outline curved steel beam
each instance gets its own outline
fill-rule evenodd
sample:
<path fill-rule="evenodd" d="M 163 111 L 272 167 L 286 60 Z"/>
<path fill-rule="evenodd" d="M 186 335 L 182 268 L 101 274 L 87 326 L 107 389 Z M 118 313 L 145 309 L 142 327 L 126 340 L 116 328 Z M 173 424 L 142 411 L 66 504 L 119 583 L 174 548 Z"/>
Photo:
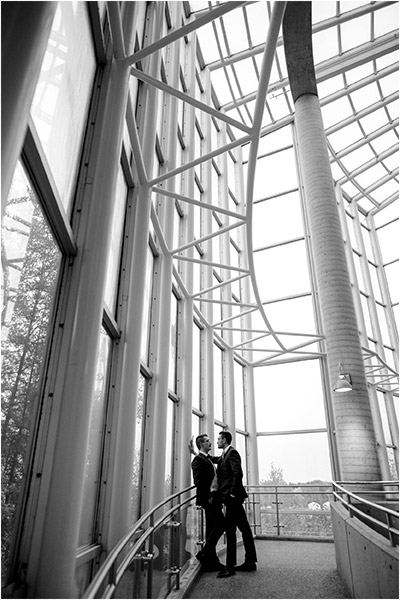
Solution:
<path fill-rule="evenodd" d="M 253 240 L 250 234 L 251 230 L 253 214 L 254 180 L 262 121 L 269 80 L 277 41 L 280 28 L 286 8 L 286 2 L 275 2 L 272 13 L 262 64 L 258 91 L 254 113 L 254 122 L 249 154 L 246 195 L 247 243 L 248 264 L 255 298 L 261 315 L 268 329 L 281 349 L 287 350 L 273 330 L 267 318 L 261 299 L 255 275 L 255 270 L 253 254 Z"/>

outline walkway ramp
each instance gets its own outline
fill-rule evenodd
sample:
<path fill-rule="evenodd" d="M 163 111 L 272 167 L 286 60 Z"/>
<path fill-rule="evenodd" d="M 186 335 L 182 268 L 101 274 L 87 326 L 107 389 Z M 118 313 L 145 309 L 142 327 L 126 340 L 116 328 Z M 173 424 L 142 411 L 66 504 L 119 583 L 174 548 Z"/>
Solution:
<path fill-rule="evenodd" d="M 217 573 L 201 573 L 189 591 L 183 597 L 197 599 L 225 599 L 229 598 L 254 599 L 285 598 L 308 599 L 319 598 L 323 599 L 350 598 L 336 568 L 334 543 L 324 542 L 300 541 L 281 541 L 257 539 L 256 544 L 258 556 L 258 570 L 254 572 L 239 572 L 233 577 L 222 579 L 217 579 Z M 243 562 L 243 547 L 238 547 L 238 563 Z"/>

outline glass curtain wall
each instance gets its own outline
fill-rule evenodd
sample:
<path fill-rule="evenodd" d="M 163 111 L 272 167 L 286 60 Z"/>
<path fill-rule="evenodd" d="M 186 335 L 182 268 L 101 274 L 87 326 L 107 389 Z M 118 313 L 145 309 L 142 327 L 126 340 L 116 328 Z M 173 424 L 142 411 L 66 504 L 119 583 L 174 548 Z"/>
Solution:
<path fill-rule="evenodd" d="M 41 404 L 41 388 L 44 375 L 43 366 L 46 362 L 53 309 L 62 259 L 62 255 L 46 219 L 35 191 L 23 165 L 18 163 L 2 220 L 2 300 L 3 304 L 2 311 L 2 540 L 3 576 L 7 573 L 11 548 L 18 530 L 18 509 L 23 501 L 23 495 L 26 490 L 36 427 Z"/>
<path fill-rule="evenodd" d="M 31 116 L 23 153 L 15 171 L 11 188 L 2 213 L 2 488 L 2 570 L 3 584 L 12 568 L 11 557 L 17 550 L 34 457 L 44 449 L 39 444 L 38 432 L 51 406 L 51 395 L 44 399 L 43 392 L 48 370 L 48 361 L 57 339 L 54 322 L 59 305 L 60 276 L 65 273 L 66 261 L 75 254 L 75 242 L 71 238 L 68 216 L 71 212 L 95 73 L 95 55 L 87 12 L 82 4 L 59 3 L 31 108 Z M 91 533 L 82 531 L 86 543 Z"/>
<path fill-rule="evenodd" d="M 100 317 L 89 331 L 94 380 L 85 386 L 89 434 L 81 456 L 83 489 L 76 578 L 82 592 L 96 567 L 101 535 L 111 543 L 148 508 L 171 492 L 190 484 L 189 437 L 208 432 L 215 452 L 218 431 L 228 428 L 241 455 L 247 484 L 279 480 L 288 483 L 331 480 L 335 476 L 330 393 L 324 370 L 325 356 L 302 187 L 299 180 L 296 137 L 281 38 L 278 39 L 257 156 L 253 198 L 247 195 L 254 113 L 263 49 L 271 16 L 271 3 L 256 2 L 244 7 L 231 3 L 118 3 L 112 15 L 102 3 L 63 3 L 59 5 L 34 100 L 28 135 L 2 218 L 3 297 L 2 322 L 3 344 L 3 572 L 31 559 L 29 570 L 34 573 L 41 539 L 34 515 L 44 519 L 48 488 L 30 480 L 33 465 L 50 465 L 58 431 L 69 430 L 68 411 L 52 414 L 48 378 L 62 386 L 63 374 L 57 365 L 68 345 L 60 333 L 63 313 L 85 285 L 77 276 L 85 250 L 105 256 L 97 276 L 103 279 Z M 375 112 L 384 111 L 386 121 L 396 121 L 393 101 L 381 102 L 393 88 L 393 51 L 339 75 L 325 76 L 318 83 L 366 369 L 377 427 L 386 446 L 389 475 L 398 475 L 397 408 L 398 339 L 396 330 L 398 253 L 393 242 L 399 229 L 392 150 L 398 139 L 393 127 L 376 134 Z M 108 173 L 115 178 L 114 192 L 94 200 L 83 190 L 87 165 L 111 150 L 102 148 L 90 125 L 104 126 L 111 117 L 121 120 L 121 138 Z M 343 20 L 343 37 L 334 30 L 331 2 L 317 2 L 314 14 L 316 67 L 354 47 L 348 23 L 358 24 L 359 12 Z M 106 101 L 99 91 L 106 63 L 124 47 L 139 54 L 129 58 L 128 98 L 116 114 L 105 114 Z M 98 240 L 85 211 L 90 202 L 108 215 Z M 391 31 L 390 18 L 373 3 L 375 37 Z M 375 64 L 381 87 L 364 119 L 367 80 L 376 85 L 371 64 Z M 126 45 L 117 43 L 115 18 L 128 37 Z M 324 55 L 320 36 L 328 36 L 335 49 Z M 342 88 L 355 90 L 342 110 L 346 92 L 337 92 L 338 77 Z M 198 28 L 166 36 L 197 20 Z M 368 170 L 385 160 L 384 171 Z M 250 459 L 258 451 L 259 470 Z M 121 517 L 117 506 L 129 507 Z M 379 189 L 372 182 L 386 178 Z M 158 43 L 151 47 L 152 30 Z"/>

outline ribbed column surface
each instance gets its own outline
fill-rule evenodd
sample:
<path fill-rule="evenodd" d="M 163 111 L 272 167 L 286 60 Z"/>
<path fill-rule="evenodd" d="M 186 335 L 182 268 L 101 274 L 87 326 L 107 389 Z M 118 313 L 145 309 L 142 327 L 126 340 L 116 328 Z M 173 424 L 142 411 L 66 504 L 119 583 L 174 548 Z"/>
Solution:
<path fill-rule="evenodd" d="M 374 431 L 355 310 L 353 302 L 344 246 L 329 160 L 319 100 L 313 93 L 300 96 L 295 104 L 295 120 L 297 129 L 301 169 L 305 191 L 305 200 L 309 223 L 323 329 L 326 340 L 327 359 L 331 385 L 331 389 L 338 376 L 338 364 L 342 362 L 346 373 L 351 373 L 353 388 L 351 392 L 332 393 L 336 435 L 342 480 L 377 480 L 381 479 Z"/>

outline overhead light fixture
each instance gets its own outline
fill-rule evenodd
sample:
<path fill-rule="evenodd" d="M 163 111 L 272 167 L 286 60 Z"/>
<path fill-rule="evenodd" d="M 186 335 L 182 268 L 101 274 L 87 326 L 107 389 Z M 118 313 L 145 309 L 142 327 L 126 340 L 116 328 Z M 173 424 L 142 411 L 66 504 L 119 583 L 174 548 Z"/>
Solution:
<path fill-rule="evenodd" d="M 333 391 L 338 392 L 347 392 L 352 391 L 352 384 L 351 375 L 344 373 L 343 365 L 340 361 L 339 366 L 339 375 L 337 380 L 333 388 Z"/>

